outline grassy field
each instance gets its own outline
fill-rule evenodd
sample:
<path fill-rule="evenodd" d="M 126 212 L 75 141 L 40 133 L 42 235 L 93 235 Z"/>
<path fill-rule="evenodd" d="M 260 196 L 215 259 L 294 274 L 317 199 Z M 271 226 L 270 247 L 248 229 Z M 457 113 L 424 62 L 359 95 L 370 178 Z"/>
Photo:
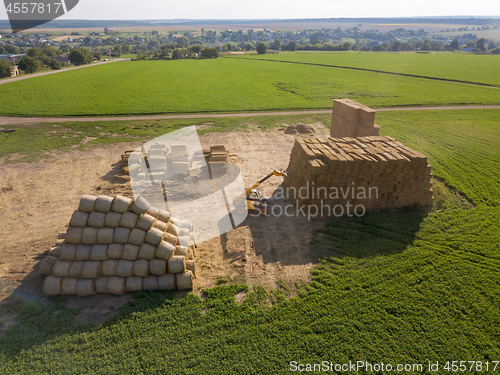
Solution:
<path fill-rule="evenodd" d="M 27 116 L 79 116 L 180 113 L 260 111 L 329 108 L 333 98 L 349 98 L 374 107 L 477 104 L 500 104 L 500 89 L 378 73 L 302 64 L 286 64 L 278 62 L 266 62 L 231 57 L 208 60 L 147 61 L 119 62 L 3 84 L 0 91 L 0 115 Z M 366 55 L 351 54 L 362 59 Z M 448 55 L 439 55 L 446 59 Z"/>
<path fill-rule="evenodd" d="M 307 363 L 365 361 L 372 363 L 409 364 L 439 361 L 441 374 L 446 361 L 482 361 L 483 369 L 473 368 L 468 374 L 484 374 L 486 362 L 500 361 L 500 252 L 498 178 L 500 174 L 498 118 L 500 110 L 465 110 L 403 113 L 380 113 L 377 118 L 384 135 L 394 136 L 407 145 L 427 155 L 434 174 L 473 204 L 461 206 L 445 204 L 429 213 L 417 211 L 384 212 L 357 219 L 342 219 L 329 222 L 314 242 L 330 253 L 313 273 L 313 282 L 295 285 L 295 292 L 284 284 L 270 293 L 260 288 L 250 289 L 244 285 L 222 285 L 205 292 L 207 298 L 202 300 L 192 293 L 178 300 L 167 293 L 138 293 L 130 304 L 121 309 L 119 315 L 102 327 L 76 326 L 72 317 L 78 312 L 65 308 L 63 299 L 55 299 L 43 306 L 27 303 L 13 304 L 8 310 L 17 316 L 17 322 L 0 341 L 1 373 L 85 373 L 108 374 L 128 373 L 225 374 L 277 374 L 290 372 L 290 362 Z M 235 301 L 234 294 L 247 290 L 248 297 L 240 304 Z M 263 128 L 278 125 L 263 119 Z M 227 129 L 239 126 L 230 120 Z M 407 371 L 406 375 L 425 371 Z M 116 122 L 112 131 L 119 131 Z"/>
<path fill-rule="evenodd" d="M 423 54 L 411 52 L 393 53 L 359 52 L 304 52 L 284 52 L 277 54 L 261 55 L 253 54 L 244 56 L 259 59 L 278 61 L 296 62 L 307 64 L 316 64 L 347 67 L 421 76 L 443 79 L 478 83 L 489 85 L 500 86 L 500 71 L 497 67 L 500 63 L 500 55 L 482 55 L 451 53 L 439 53 Z"/>

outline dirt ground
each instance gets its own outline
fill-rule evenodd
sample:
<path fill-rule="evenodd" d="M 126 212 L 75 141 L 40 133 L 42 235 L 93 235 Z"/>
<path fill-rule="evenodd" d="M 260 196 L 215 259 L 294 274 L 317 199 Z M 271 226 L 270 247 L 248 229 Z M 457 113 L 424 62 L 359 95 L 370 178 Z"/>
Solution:
<path fill-rule="evenodd" d="M 130 184 L 112 183 L 112 177 L 118 170 L 118 162 L 122 151 L 140 146 L 141 142 L 95 146 L 90 149 L 54 153 L 46 160 L 35 163 L 6 164 L 0 158 L 0 214 L 2 218 L 0 225 L 0 302 L 13 294 L 28 301 L 43 298 L 42 289 L 43 277 L 38 271 L 38 263 L 55 243 L 59 234 L 65 232 L 73 211 L 77 209 L 81 196 L 85 194 L 125 195 L 131 196 Z M 292 286 L 295 281 L 307 281 L 310 276 L 310 269 L 317 260 L 318 255 L 310 244 L 314 231 L 323 225 L 322 221 L 309 222 L 304 217 L 248 217 L 239 227 L 220 237 L 199 244 L 195 254 L 196 269 L 195 292 L 200 293 L 202 289 L 214 286 L 220 278 L 252 285 L 262 285 L 269 289 L 276 287 L 278 280 Z M 316 134 L 296 135 L 283 134 L 286 126 L 277 130 L 263 132 L 257 129 L 241 132 L 209 133 L 200 137 L 203 147 L 223 143 L 230 152 L 230 161 L 241 168 L 246 187 L 253 184 L 274 169 L 286 168 L 295 137 L 308 137 L 328 134 L 322 123 L 313 124 Z M 108 296 L 96 296 L 83 298 L 72 297 L 68 299 L 70 307 L 84 307 L 80 321 L 90 320 L 100 323 L 117 307 L 127 302 L 128 297 Z M 262 187 L 268 197 L 282 182 L 282 177 L 272 177 Z"/>

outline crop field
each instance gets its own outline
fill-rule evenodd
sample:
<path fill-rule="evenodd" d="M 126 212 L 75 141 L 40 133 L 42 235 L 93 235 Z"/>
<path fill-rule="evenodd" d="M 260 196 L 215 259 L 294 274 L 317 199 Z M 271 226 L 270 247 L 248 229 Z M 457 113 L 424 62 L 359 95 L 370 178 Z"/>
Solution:
<path fill-rule="evenodd" d="M 15 314 L 17 321 L 0 340 L 0 360 L 3 373 L 143 373 L 278 374 L 290 372 L 290 362 L 307 363 L 363 361 L 391 364 L 422 364 L 425 370 L 428 361 L 441 363 L 457 360 L 482 361 L 483 370 L 476 366 L 466 373 L 483 374 L 485 363 L 500 360 L 500 313 L 500 235 L 498 228 L 500 213 L 498 183 L 500 174 L 499 123 L 500 110 L 387 112 L 376 115 L 382 132 L 427 155 L 435 176 L 450 188 L 448 197 L 429 213 L 421 211 L 382 212 L 364 217 L 329 221 L 314 240 L 315 245 L 324 247 L 326 255 L 313 273 L 312 283 L 297 283 L 292 289 L 283 282 L 277 290 L 267 291 L 261 287 L 250 288 L 246 285 L 221 285 L 205 291 L 205 300 L 192 293 L 180 299 L 168 293 L 135 293 L 133 301 L 120 309 L 119 314 L 101 326 L 77 326 L 73 318 L 78 312 L 66 307 L 63 299 L 50 299 L 43 304 L 23 303 L 9 305 L 9 312 Z M 107 122 L 103 130 L 125 135 L 131 130 L 124 124 Z M 155 128 L 173 126 L 168 120 L 143 130 L 154 133 Z M 263 127 L 280 126 L 263 119 Z M 227 128 L 237 126 L 233 120 L 228 120 Z M 405 373 L 425 373 L 417 369 Z M 234 295 L 247 296 L 237 301 Z"/>
<path fill-rule="evenodd" d="M 299 52 L 281 52 L 277 54 L 269 54 L 263 55 L 251 54 L 244 56 L 258 59 L 293 62 L 308 64 L 315 64 L 365 69 L 443 79 L 478 83 L 487 85 L 500 86 L 500 71 L 497 67 L 500 63 L 500 55 L 483 55 L 452 53 L 409 53 L 405 52 L 397 53 L 355 52 L 317 52 L 301 51 Z"/>
<path fill-rule="evenodd" d="M 0 88 L 0 115 L 25 116 L 79 116 L 184 113 L 257 111 L 330 108 L 332 98 L 349 98 L 373 107 L 486 104 L 500 104 L 500 89 L 495 88 L 362 71 L 302 64 L 291 64 L 235 58 L 220 58 L 211 60 L 145 61 L 119 62 L 2 84 Z M 363 59 L 364 55 L 350 55 Z M 448 55 L 439 55 L 447 59 Z"/>

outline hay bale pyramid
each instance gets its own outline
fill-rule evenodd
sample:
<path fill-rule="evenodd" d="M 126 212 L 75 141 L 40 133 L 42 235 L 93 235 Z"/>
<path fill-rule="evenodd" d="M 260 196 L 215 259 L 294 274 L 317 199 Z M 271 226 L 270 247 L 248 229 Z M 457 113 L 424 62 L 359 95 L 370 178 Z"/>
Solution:
<path fill-rule="evenodd" d="M 195 273 L 195 244 L 192 224 L 186 220 L 180 220 L 171 216 L 170 212 L 152 207 L 142 195 L 136 201 L 120 195 L 115 197 L 86 195 L 81 198 L 78 210 L 74 211 L 67 230 L 47 257 L 40 262 L 40 272 L 47 276 L 44 281 L 43 289 L 46 296 L 61 295 L 71 295 L 86 296 L 101 293 L 108 293 L 120 295 L 130 292 L 145 290 L 192 290 Z"/>

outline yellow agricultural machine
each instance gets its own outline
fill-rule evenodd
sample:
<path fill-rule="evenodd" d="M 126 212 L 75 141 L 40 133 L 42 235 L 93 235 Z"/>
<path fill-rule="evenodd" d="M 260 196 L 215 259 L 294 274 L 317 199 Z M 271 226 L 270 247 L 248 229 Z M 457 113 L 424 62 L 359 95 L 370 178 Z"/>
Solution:
<path fill-rule="evenodd" d="M 293 172 L 295 165 L 287 171 L 283 169 L 281 170 L 275 170 L 270 173 L 266 176 L 247 189 L 246 189 L 244 193 L 234 199 L 233 203 L 236 210 L 240 215 L 246 210 L 260 211 L 261 214 L 266 215 L 270 206 L 269 200 L 263 197 L 261 193 L 257 188 L 268 179 L 273 176 L 286 176 Z"/>

